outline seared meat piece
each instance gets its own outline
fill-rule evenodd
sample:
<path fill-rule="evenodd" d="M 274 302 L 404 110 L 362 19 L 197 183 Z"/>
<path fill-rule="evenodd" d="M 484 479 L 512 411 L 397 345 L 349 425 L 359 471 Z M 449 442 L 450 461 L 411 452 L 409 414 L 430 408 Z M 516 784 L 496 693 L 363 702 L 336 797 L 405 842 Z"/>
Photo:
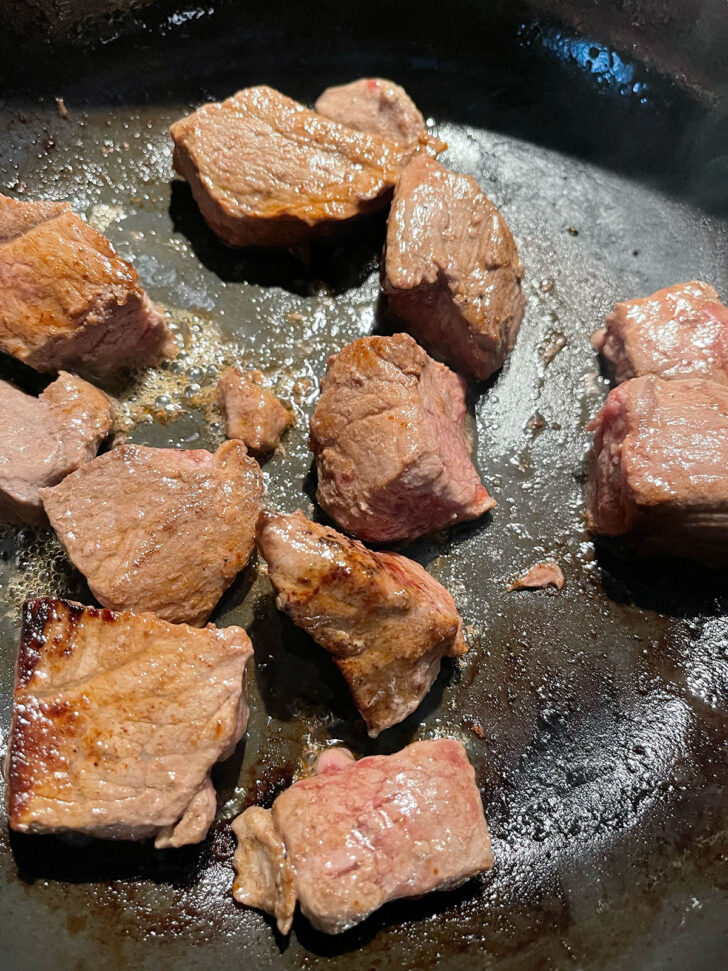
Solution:
<path fill-rule="evenodd" d="M 254 544 L 255 523 L 261 510 L 262 480 L 259 464 L 249 457 L 242 442 L 225 442 L 215 453 L 125 445 L 101 456 L 65 478 L 58 486 L 40 491 L 47 514 L 75 566 L 84 574 L 95 597 L 105 606 L 153 612 L 170 621 L 203 625 L 224 591 L 247 562 Z"/>
<path fill-rule="evenodd" d="M 474 519 L 496 505 L 483 486 L 472 463 L 464 426 L 466 407 L 464 381 L 443 365 L 434 361 L 406 333 L 387 337 L 359 338 L 328 359 L 328 369 L 321 383 L 322 395 L 311 421 L 310 445 L 316 457 L 318 473 L 318 502 L 344 529 L 365 540 L 379 543 L 411 539 L 463 520 Z"/>
<path fill-rule="evenodd" d="M 617 303 L 615 309 L 607 318 L 605 328 L 596 332 L 592 339 L 593 344 L 612 368 L 617 381 L 651 373 L 664 379 L 685 378 L 707 378 L 728 385 L 728 308 L 721 303 L 714 288 L 700 280 L 661 289 L 649 297 Z"/>
<path fill-rule="evenodd" d="M 446 146 L 428 133 L 422 114 L 404 89 L 391 81 L 380 78 L 363 78 L 347 84 L 328 88 L 319 96 L 314 108 L 319 114 L 358 131 L 371 132 L 391 141 L 401 143 L 411 154 L 421 148 L 435 155 L 444 150 Z"/>
<path fill-rule="evenodd" d="M 538 564 L 531 568 L 524 574 L 511 583 L 507 589 L 512 590 L 535 589 L 552 586 L 559 590 L 563 588 L 565 582 L 562 570 L 555 561 L 547 561 Z"/>
<path fill-rule="evenodd" d="M 170 129 L 175 145 L 173 161 L 175 170 L 188 181 L 206 222 L 222 241 L 233 246 L 292 246 L 317 236 L 327 235 L 352 218 L 382 208 L 390 201 L 392 189 L 400 174 L 404 148 L 373 134 L 357 132 L 324 118 L 267 86 L 243 89 L 222 103 L 205 104 L 191 115 L 173 124 Z"/>
<path fill-rule="evenodd" d="M 257 454 L 267 454 L 275 449 L 285 431 L 293 421 L 292 414 L 273 393 L 258 383 L 262 377 L 259 371 L 251 371 L 245 376 L 238 368 L 230 367 L 222 372 L 217 387 L 217 401 L 225 417 L 227 438 L 242 440 L 248 449 Z"/>
<path fill-rule="evenodd" d="M 176 347 L 163 315 L 142 291 L 135 269 L 115 252 L 108 240 L 72 211 L 67 203 L 17 201 L 0 195 L 0 349 L 40 371 L 52 372 L 64 368 L 103 375 L 125 367 L 140 367 L 158 363 L 175 354 Z"/>
<path fill-rule="evenodd" d="M 340 933 L 354 926 L 390 900 L 456 887 L 492 866 L 493 856 L 479 791 L 464 747 L 452 738 L 415 742 L 395 755 L 366 757 L 357 762 L 328 753 L 317 775 L 300 780 L 277 797 L 270 811 L 252 806 L 232 823 L 239 844 L 233 860 L 237 873 L 232 892 L 237 901 L 275 914 L 280 932 L 289 933 L 297 898 L 303 913 L 316 928 L 327 933 Z"/>
<path fill-rule="evenodd" d="M 405 718 L 416 709 L 438 675 L 442 656 L 458 656 L 468 651 L 462 635 L 462 623 L 451 595 L 416 562 L 394 553 L 374 553 L 330 528 L 312 523 L 300 511 L 288 516 L 263 513 L 258 523 L 256 534 L 258 550 L 268 563 L 269 577 L 277 593 L 277 605 L 331 654 L 351 689 L 354 702 L 364 718 L 372 737 Z"/>
<path fill-rule="evenodd" d="M 406 321 L 414 337 L 456 369 L 477 380 L 484 380 L 500 368 L 515 342 L 524 312 L 525 298 L 520 287 L 523 273 L 515 243 L 504 219 L 472 178 L 448 171 L 431 158 L 418 155 L 409 163 L 396 187 L 387 227 L 383 288 L 394 312 Z"/>
<path fill-rule="evenodd" d="M 6 762 L 8 820 L 12 829 L 28 834 L 77 832 L 108 839 L 154 839 L 156 848 L 175 847 L 202 840 L 215 816 L 216 798 L 209 771 L 214 763 L 229 756 L 246 728 L 248 712 L 243 693 L 244 669 L 253 649 L 245 631 L 239 627 L 197 629 L 172 625 L 148 613 L 114 612 L 47 597 L 25 603 L 16 675 L 12 722 Z"/>
<path fill-rule="evenodd" d="M 699 379 L 665 381 L 650 375 L 626 381 L 611 391 L 602 409 L 588 427 L 595 433 L 587 493 L 587 515 L 590 528 L 597 533 L 614 536 L 630 533 L 641 552 L 661 551 L 718 562 L 728 559 L 728 475 L 728 388 L 711 381 Z"/>
<path fill-rule="evenodd" d="M 38 525 L 47 521 L 39 495 L 40 488 L 57 484 L 68 474 L 94 457 L 100 444 L 109 432 L 112 424 L 112 404 L 108 397 L 92 385 L 66 372 L 61 372 L 58 378 L 37 398 L 25 394 L 11 384 L 0 380 L 0 518 L 5 522 Z"/>

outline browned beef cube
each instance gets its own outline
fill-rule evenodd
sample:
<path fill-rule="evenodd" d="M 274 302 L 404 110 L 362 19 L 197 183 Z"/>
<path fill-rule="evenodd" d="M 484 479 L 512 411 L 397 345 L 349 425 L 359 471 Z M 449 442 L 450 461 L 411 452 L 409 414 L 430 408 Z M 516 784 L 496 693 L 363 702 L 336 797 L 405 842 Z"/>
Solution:
<path fill-rule="evenodd" d="M 0 349 L 40 371 L 53 372 L 63 368 L 103 375 L 121 368 L 153 365 L 175 355 L 176 347 L 163 315 L 142 291 L 135 268 L 119 257 L 107 239 L 70 210 L 68 203 L 17 201 L 0 195 Z"/>
<path fill-rule="evenodd" d="M 427 156 L 417 156 L 408 164 L 396 188 L 388 220 L 384 272 L 384 290 L 394 312 L 404 320 L 415 338 L 461 373 L 482 381 L 501 367 L 516 338 L 523 317 L 525 300 L 521 287 L 523 268 L 519 261 L 517 248 L 506 222 L 472 178 L 449 171 Z"/>
<path fill-rule="evenodd" d="M 244 669 L 253 649 L 245 631 L 238 627 L 198 629 L 172 625 L 150 614 L 92 608 L 61 600 L 45 598 L 25 603 L 6 768 L 8 815 L 11 828 L 22 833 L 81 833 L 109 839 L 154 839 L 158 849 L 202 841 L 216 812 L 216 796 L 209 772 L 214 763 L 229 756 L 244 732 L 248 715 L 243 692 Z"/>
<path fill-rule="evenodd" d="M 664 379 L 707 378 L 728 385 L 728 308 L 721 303 L 714 288 L 698 280 L 660 290 L 648 297 L 617 303 L 614 311 L 607 317 L 606 327 L 593 335 L 593 343 L 611 368 L 617 381 L 647 374 L 654 374 Z"/>
<path fill-rule="evenodd" d="M 484 487 L 470 458 L 470 447 L 465 434 L 466 397 L 464 380 L 426 354 L 408 334 L 357 339 L 330 358 L 321 386 L 322 395 L 311 421 L 310 445 L 316 457 L 318 476 L 317 498 L 326 512 L 344 529 L 364 540 L 380 543 L 411 539 L 460 521 L 477 518 L 496 504 Z"/>
<path fill-rule="evenodd" d="M 233 246 L 292 246 L 319 236 L 327 236 L 355 218 L 386 206 L 400 173 L 404 148 L 370 133 L 357 132 L 317 114 L 267 86 L 247 88 L 222 102 L 204 105 L 191 115 L 173 124 L 170 130 L 175 144 L 173 163 L 176 171 L 190 183 L 191 190 L 206 222 L 222 241 Z"/>
<path fill-rule="evenodd" d="M 415 561 L 394 553 L 372 553 L 362 545 L 329 528 L 310 521 L 300 511 L 292 515 L 262 514 L 257 527 L 257 547 L 267 562 L 270 579 L 277 593 L 277 605 L 331 654 L 350 687 L 355 704 L 366 721 L 371 737 L 404 719 L 416 709 L 438 675 L 442 656 L 459 656 L 468 651 L 462 636 L 462 623 L 453 600 L 448 592 Z"/>
<path fill-rule="evenodd" d="M 587 495 L 587 521 L 594 532 L 610 536 L 628 535 L 642 553 L 666 552 L 716 562 L 728 560 L 728 534 L 724 528 L 728 522 L 728 387 L 701 378 L 667 382 L 650 375 L 623 382 L 610 392 L 607 401 L 589 427 L 595 433 Z"/>
<path fill-rule="evenodd" d="M 66 372 L 62 372 L 38 398 L 27 395 L 8 382 L 0 382 L 0 517 L 4 522 L 38 525 L 47 521 L 39 493 L 40 488 L 55 485 L 67 475 L 95 456 L 99 446 L 110 430 L 112 422 L 112 404 L 109 398 L 91 384 Z"/>
<path fill-rule="evenodd" d="M 234 862 L 237 874 L 232 893 L 239 902 L 274 913 L 281 933 L 289 933 L 297 900 L 303 913 L 319 931 L 338 934 L 356 925 L 388 901 L 404 897 L 418 897 L 435 889 L 453 889 L 494 864 L 489 834 L 472 768 L 461 742 L 446 738 L 413 743 L 395 755 L 367 757 L 355 762 L 339 748 L 319 758 L 318 774 L 298 781 L 276 798 L 271 811 L 251 806 L 232 823 L 239 843 Z"/>
<path fill-rule="evenodd" d="M 40 491 L 46 512 L 75 566 L 84 574 L 95 597 L 105 606 L 154 612 L 168 621 L 203 625 L 223 593 L 247 562 L 253 547 L 255 524 L 261 510 L 262 480 L 259 464 L 249 457 L 241 441 L 225 442 L 216 453 L 126 445 L 102 455 L 65 478 L 58 486 Z"/>

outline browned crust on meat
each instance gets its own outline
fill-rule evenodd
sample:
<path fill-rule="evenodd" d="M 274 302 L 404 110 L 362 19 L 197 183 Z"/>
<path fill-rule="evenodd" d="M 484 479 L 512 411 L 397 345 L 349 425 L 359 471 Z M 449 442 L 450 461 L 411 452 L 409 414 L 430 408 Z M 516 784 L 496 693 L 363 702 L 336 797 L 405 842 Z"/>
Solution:
<path fill-rule="evenodd" d="M 34 767 L 40 763 L 47 768 L 60 767 L 61 761 L 54 747 L 54 738 L 61 732 L 72 737 L 77 714 L 71 711 L 68 702 L 46 704 L 25 692 L 31 681 L 43 653 L 69 653 L 73 648 L 71 640 L 60 633 L 55 636 L 50 647 L 48 640 L 48 631 L 59 619 L 59 609 L 63 608 L 65 627 L 74 627 L 83 613 L 83 608 L 76 604 L 51 598 L 41 598 L 24 602 L 23 609 L 14 694 L 15 699 L 5 767 L 8 815 L 11 828 L 24 829 L 23 815 L 33 788 L 35 777 Z"/>

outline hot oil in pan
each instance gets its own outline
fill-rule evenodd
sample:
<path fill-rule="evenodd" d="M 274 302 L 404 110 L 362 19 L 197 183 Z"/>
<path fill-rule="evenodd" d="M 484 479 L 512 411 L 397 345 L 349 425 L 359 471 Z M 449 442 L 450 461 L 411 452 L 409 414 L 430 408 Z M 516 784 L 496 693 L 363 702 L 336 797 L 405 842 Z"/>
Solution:
<path fill-rule="evenodd" d="M 728 249 L 719 222 L 602 167 L 463 122 L 458 107 L 462 84 L 444 70 L 439 98 L 451 97 L 453 121 L 443 109 L 439 133 L 450 145 L 444 164 L 476 176 L 513 228 L 527 271 L 528 311 L 516 348 L 500 376 L 471 394 L 478 467 L 499 505 L 490 518 L 414 544 L 407 550 L 451 590 L 463 615 L 471 651 L 459 664 L 449 664 L 416 716 L 374 741 L 368 740 L 337 671 L 323 652 L 276 611 L 268 581 L 254 561 L 224 597 L 214 620 L 246 625 L 257 650 L 249 678 L 251 714 L 246 744 L 215 773 L 222 808 L 209 839 L 199 847 L 158 853 L 146 846 L 81 845 L 41 838 L 4 838 L 5 905 L 20 968 L 38 924 L 68 964 L 98 962 L 164 967 L 187 966 L 192 952 L 208 965 L 266 967 L 368 967 L 557 966 L 608 963 L 616 954 L 632 965 L 673 927 L 724 914 L 726 767 L 724 744 L 728 703 L 725 603 L 696 567 L 636 565 L 610 549 L 594 549 L 581 524 L 585 424 L 606 394 L 588 338 L 617 298 L 690 277 L 707 278 L 728 296 Z M 223 71 L 218 86 L 144 110 L 90 105 L 62 119 L 52 104 L 34 107 L 31 124 L 52 134 L 53 148 L 23 162 L 27 194 L 68 197 L 95 220 L 104 219 L 110 239 L 135 263 L 150 294 L 165 305 L 186 346 L 182 359 L 114 388 L 124 404 L 125 433 L 145 444 L 213 448 L 222 437 L 212 398 L 218 371 L 233 360 L 256 366 L 296 408 L 296 424 L 264 467 L 269 505 L 286 511 L 315 509 L 307 428 L 326 358 L 355 336 L 397 328 L 377 299 L 381 222 L 339 246 L 312 251 L 307 265 L 286 256 L 227 251 L 206 231 L 184 185 L 170 185 L 168 123 L 208 93 L 218 96 L 255 79 L 239 75 L 232 82 Z M 298 918 L 289 945 L 277 939 L 266 918 L 233 905 L 230 819 L 249 803 L 268 804 L 332 740 L 346 741 L 359 754 L 394 751 L 416 737 L 451 733 L 465 742 L 482 788 L 497 861 L 492 873 L 454 892 L 389 907 L 343 938 L 326 939 Z M 3 725 L 7 724 L 19 602 L 25 594 L 48 591 L 88 599 L 86 588 L 47 534 L 5 531 L 2 548 Z M 563 592 L 508 593 L 506 584 L 545 557 L 558 560 L 567 578 Z M 5 148 L 10 158 L 22 156 L 26 125 L 13 118 Z M 294 96 L 313 96 L 275 65 L 265 77 Z"/>

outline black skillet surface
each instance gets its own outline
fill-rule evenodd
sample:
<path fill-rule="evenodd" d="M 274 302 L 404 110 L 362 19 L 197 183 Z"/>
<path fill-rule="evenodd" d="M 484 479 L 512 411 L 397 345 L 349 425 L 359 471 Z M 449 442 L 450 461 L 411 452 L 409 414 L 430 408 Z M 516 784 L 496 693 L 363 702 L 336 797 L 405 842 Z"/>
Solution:
<path fill-rule="evenodd" d="M 2 89 L 0 185 L 12 195 L 72 200 L 133 261 L 151 295 L 168 308 L 187 350 L 178 363 L 114 388 L 125 403 L 132 440 L 152 444 L 213 447 L 222 437 L 209 399 L 219 368 L 235 358 L 260 367 L 296 408 L 298 423 L 265 469 L 270 506 L 314 511 L 306 427 L 326 357 L 356 336 L 397 329 L 377 300 L 382 221 L 375 219 L 346 243 L 313 251 L 306 266 L 285 255 L 236 253 L 220 246 L 202 224 L 185 186 L 171 181 L 169 123 L 201 101 L 262 81 L 309 102 L 325 85 L 372 73 L 403 82 L 449 144 L 445 164 L 476 176 L 511 224 L 527 269 L 528 312 L 515 350 L 500 376 L 472 393 L 477 463 L 499 505 L 490 518 L 408 548 L 453 592 L 465 619 L 471 651 L 460 666 L 448 666 L 417 714 L 375 742 L 368 741 L 335 670 L 320 650 L 276 613 L 267 580 L 251 564 L 215 612 L 218 623 L 245 623 L 256 647 L 247 742 L 216 774 L 221 808 L 209 839 L 199 847 L 156 853 L 149 847 L 1 836 L 3 966 L 9 968 L 398 968 L 723 967 L 728 963 L 728 790 L 728 605 L 723 578 L 677 562 L 642 563 L 591 543 L 581 521 L 585 424 L 607 394 L 588 337 L 617 299 L 694 277 L 710 280 L 728 299 L 728 237 L 715 210 L 727 190 L 719 111 L 602 44 L 544 22 L 523 22 L 468 3 L 398 13 L 370 3 L 355 23 L 327 2 L 315 18 L 272 5 L 255 16 L 226 4 L 215 13 L 194 10 L 93 52 L 12 52 L 13 78 Z M 336 939 L 320 935 L 298 917 L 289 941 L 277 937 L 268 918 L 233 904 L 230 820 L 247 804 L 266 804 L 332 740 L 343 740 L 358 753 L 394 751 L 414 738 L 451 733 L 465 742 L 479 779 L 494 841 L 496 868 L 457 891 L 387 907 L 362 926 Z M 88 600 L 90 595 L 50 534 L 6 529 L 1 538 L 2 728 L 7 731 L 20 602 L 31 593 L 52 592 Z M 562 593 L 508 593 L 504 586 L 518 573 L 548 555 L 562 563 L 567 583 Z M 37 390 L 43 381 L 3 360 L 1 373 Z"/>

